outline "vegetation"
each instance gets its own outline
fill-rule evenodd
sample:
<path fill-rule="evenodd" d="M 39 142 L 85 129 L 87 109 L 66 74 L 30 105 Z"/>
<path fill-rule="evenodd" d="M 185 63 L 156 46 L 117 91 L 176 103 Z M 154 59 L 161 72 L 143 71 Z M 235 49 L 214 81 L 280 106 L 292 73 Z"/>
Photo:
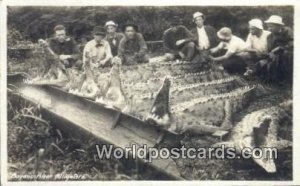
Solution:
<path fill-rule="evenodd" d="M 121 26 L 128 22 L 133 22 L 138 25 L 146 40 L 161 40 L 163 31 L 168 28 L 174 15 L 180 16 L 182 24 L 190 28 L 194 26 L 192 19 L 192 14 L 197 11 L 203 12 L 206 17 L 206 24 L 214 26 L 217 30 L 224 26 L 228 26 L 232 28 L 234 33 L 244 38 L 248 33 L 248 21 L 253 18 L 258 18 L 265 20 L 272 14 L 281 15 L 286 25 L 293 27 L 293 6 L 262 6 L 224 7 L 218 6 L 214 7 L 194 6 L 153 7 L 153 6 L 146 7 L 136 6 L 128 7 L 112 6 L 106 7 L 20 7 L 8 7 L 8 21 L 9 25 L 15 28 L 26 38 L 35 42 L 40 38 L 47 38 L 52 35 L 54 26 L 58 24 L 64 24 L 67 28 L 69 33 L 73 36 L 80 42 L 85 42 L 85 40 L 90 38 L 92 29 L 96 25 L 104 25 L 106 21 L 113 20 Z"/>

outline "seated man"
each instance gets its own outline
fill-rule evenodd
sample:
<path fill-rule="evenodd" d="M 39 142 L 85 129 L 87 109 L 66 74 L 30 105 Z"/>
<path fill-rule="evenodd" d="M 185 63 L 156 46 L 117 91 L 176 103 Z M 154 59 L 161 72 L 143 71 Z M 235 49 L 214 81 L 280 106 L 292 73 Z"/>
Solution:
<path fill-rule="evenodd" d="M 74 66 L 80 68 L 81 68 L 82 64 L 82 61 L 78 59 L 80 59 L 80 52 L 78 47 L 75 41 L 72 37 L 66 36 L 66 30 L 64 26 L 62 25 L 58 25 L 54 28 L 55 34 L 55 36 L 48 41 L 50 49 L 59 57 L 59 59 L 65 67 L 65 68 L 69 68 Z M 46 71 L 48 71 L 47 68 Z"/>
<path fill-rule="evenodd" d="M 198 50 L 203 51 L 201 50 L 206 50 L 216 46 L 218 44 L 218 40 L 215 28 L 212 28 L 214 27 L 208 25 L 204 25 L 204 20 L 205 22 L 204 16 L 201 12 L 197 12 L 193 14 L 193 21 L 196 25 L 196 27 L 191 30 L 191 32 L 194 36 L 194 39 L 196 43 Z"/>
<path fill-rule="evenodd" d="M 293 32 L 291 28 L 284 26 L 284 24 L 281 17 L 276 15 L 272 15 L 269 19 L 265 21 L 268 29 L 271 33 L 268 37 L 267 41 L 268 43 L 268 59 L 260 61 L 258 69 L 260 69 L 258 73 L 267 75 L 267 80 L 273 82 L 281 82 L 286 81 L 292 84 L 293 76 Z"/>
<path fill-rule="evenodd" d="M 111 21 L 107 21 L 109 22 L 106 22 L 105 27 L 107 32 L 105 37 L 104 39 L 108 41 L 110 45 L 111 51 L 113 56 L 117 56 L 118 52 L 118 50 L 119 44 L 121 40 L 124 36 L 124 34 L 117 32 L 117 28 L 118 26 L 115 22 Z"/>
<path fill-rule="evenodd" d="M 249 21 L 249 34 L 246 41 L 246 46 L 245 51 L 249 52 L 248 53 L 248 60 L 247 58 L 249 68 L 245 74 L 246 75 L 252 74 L 255 63 L 264 58 L 266 58 L 267 54 L 267 39 L 270 33 L 270 32 L 263 29 L 263 24 L 261 20 L 259 19 L 253 19 Z"/>
<path fill-rule="evenodd" d="M 217 31 L 217 35 L 221 41 L 219 45 L 214 48 L 210 49 L 211 54 L 223 53 L 224 54 L 218 57 L 211 57 L 212 60 L 217 62 L 221 62 L 224 69 L 230 73 L 244 73 L 246 70 L 246 65 L 243 56 L 244 55 L 243 51 L 244 51 L 246 47 L 246 43 L 240 38 L 232 34 L 231 28 L 225 27 Z"/>
<path fill-rule="evenodd" d="M 87 56 L 91 59 L 90 63 L 92 68 L 95 68 L 102 67 L 110 65 L 110 61 L 112 58 L 111 50 L 110 47 L 109 43 L 105 40 L 104 39 L 105 33 L 105 29 L 102 27 L 96 26 L 94 29 L 93 33 L 94 39 L 90 41 L 85 45 L 83 53 L 83 60 L 85 63 L 85 59 Z"/>
<path fill-rule="evenodd" d="M 122 64 L 129 65 L 131 65 L 139 63 L 145 63 L 149 62 L 149 58 L 147 54 L 147 46 L 145 41 L 141 33 L 138 33 L 138 26 L 134 24 L 127 24 L 123 26 L 123 32 L 125 33 L 125 37 L 120 41 L 118 52 L 118 57 L 122 60 Z"/>
<path fill-rule="evenodd" d="M 184 26 L 179 24 L 179 17 L 176 16 L 172 21 L 171 26 L 171 27 L 164 32 L 163 37 L 164 44 L 167 52 L 165 55 L 165 60 L 183 59 L 184 60 L 188 61 L 192 61 L 195 56 L 196 52 L 195 53 L 196 47 L 195 43 L 193 40 L 194 38 L 192 33 Z"/>

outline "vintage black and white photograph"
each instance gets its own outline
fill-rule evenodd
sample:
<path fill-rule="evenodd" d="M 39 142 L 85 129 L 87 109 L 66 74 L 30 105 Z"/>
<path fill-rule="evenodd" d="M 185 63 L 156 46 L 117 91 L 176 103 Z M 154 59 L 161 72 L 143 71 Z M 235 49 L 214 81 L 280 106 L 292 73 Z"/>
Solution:
<path fill-rule="evenodd" d="M 293 127 L 294 17 L 295 5 L 205 6 L 144 6 L 140 5 L 130 6 L 69 6 L 7 6 L 7 43 L 3 43 L 7 48 L 7 104 L 7 124 L 1 124 L 1 130 L 5 127 L 7 132 L 6 167 L 1 167 L 6 173 L 7 182 L 52 181 L 103 181 L 130 180 L 157 181 L 161 180 L 226 181 L 292 181 L 296 178 L 293 171 L 296 166 L 293 161 Z"/>

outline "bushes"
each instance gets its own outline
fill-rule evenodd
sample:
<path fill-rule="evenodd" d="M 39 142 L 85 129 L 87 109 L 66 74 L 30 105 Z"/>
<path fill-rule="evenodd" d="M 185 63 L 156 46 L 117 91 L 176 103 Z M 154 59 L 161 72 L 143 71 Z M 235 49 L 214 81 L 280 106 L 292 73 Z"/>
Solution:
<path fill-rule="evenodd" d="M 9 25 L 14 27 L 21 32 L 22 35 L 31 40 L 36 42 L 38 38 L 45 38 L 50 37 L 53 33 L 53 27 L 57 24 L 63 24 L 68 28 L 68 32 L 79 41 L 83 38 L 90 38 L 92 28 L 96 25 L 104 25 L 107 20 L 113 20 L 122 25 L 128 22 L 134 22 L 139 25 L 146 40 L 161 40 L 163 31 L 168 28 L 173 16 L 177 15 L 182 18 L 181 21 L 189 28 L 193 28 L 192 15 L 195 11 L 202 11 L 206 16 L 206 24 L 210 24 L 218 29 L 224 26 L 228 26 L 232 28 L 234 33 L 244 38 L 248 33 L 248 21 L 253 18 L 261 18 L 263 21 L 273 14 L 281 15 L 286 25 L 293 27 L 293 6 L 270 6 L 220 7 L 186 6 L 180 7 L 176 6 L 168 7 L 159 7 L 147 6 L 139 7 L 135 6 L 131 7 L 106 6 L 106 7 L 46 7 L 9 7 L 8 16 L 8 21 Z"/>

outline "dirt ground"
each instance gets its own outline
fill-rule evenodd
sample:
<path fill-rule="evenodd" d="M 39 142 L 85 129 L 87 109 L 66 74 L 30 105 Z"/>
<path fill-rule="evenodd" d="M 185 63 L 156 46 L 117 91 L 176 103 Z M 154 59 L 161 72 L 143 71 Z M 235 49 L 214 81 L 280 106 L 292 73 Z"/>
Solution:
<path fill-rule="evenodd" d="M 86 175 L 86 179 L 93 180 L 98 180 L 139 179 L 143 180 L 152 179 L 149 175 L 139 174 L 137 168 L 132 169 L 128 172 L 122 163 L 116 160 L 103 160 L 95 162 L 93 155 L 93 142 L 83 142 L 73 138 L 62 136 L 58 130 L 43 122 L 43 119 L 39 120 L 39 112 L 36 106 L 28 105 L 25 104 L 18 107 L 8 104 L 8 114 L 9 118 L 8 125 L 8 140 L 9 170 L 10 174 L 17 173 L 21 174 L 24 173 L 81 173 Z M 281 152 L 276 162 L 278 172 L 273 174 L 268 174 L 250 160 L 186 160 L 177 162 L 183 177 L 187 179 L 202 180 L 290 180 L 293 178 L 292 171 L 292 154 L 291 151 Z M 236 122 L 240 121 L 242 117 L 251 112 L 264 108 L 278 104 L 287 99 L 292 99 L 292 92 L 291 87 L 278 87 L 271 85 L 267 86 L 272 90 L 272 94 L 260 98 L 254 101 L 246 108 L 242 112 L 235 115 L 233 120 Z M 34 76 L 40 71 L 42 61 L 38 54 L 34 57 L 22 60 L 9 59 L 8 64 L 8 73 L 21 72 L 26 72 Z M 198 146 L 202 139 L 195 137 L 190 137 L 185 145 Z M 291 128 L 285 130 L 282 135 L 286 137 L 291 136 Z M 42 156 L 38 157 L 41 149 L 45 150 Z M 292 126 L 291 120 L 288 125 Z"/>

